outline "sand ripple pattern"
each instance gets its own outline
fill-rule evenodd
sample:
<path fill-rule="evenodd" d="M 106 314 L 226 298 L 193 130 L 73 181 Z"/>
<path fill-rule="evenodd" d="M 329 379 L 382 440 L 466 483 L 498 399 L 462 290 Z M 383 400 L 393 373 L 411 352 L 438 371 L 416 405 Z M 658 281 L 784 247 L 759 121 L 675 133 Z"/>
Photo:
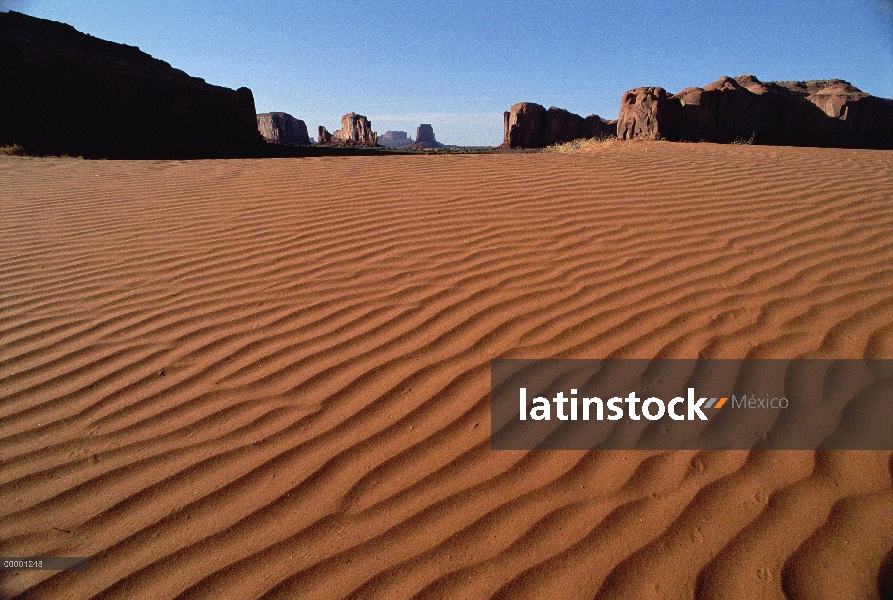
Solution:
<path fill-rule="evenodd" d="M 893 161 L 889 152 L 639 142 L 578 154 L 538 154 L 352 157 L 231 161 L 129 162 L 0 158 L 0 555 L 91 556 L 88 572 L 0 572 L 0 596 L 36 598 L 879 598 L 893 593 L 893 455 L 883 452 L 494 452 L 489 450 L 489 360 L 495 357 L 541 358 L 638 357 L 893 357 Z"/>

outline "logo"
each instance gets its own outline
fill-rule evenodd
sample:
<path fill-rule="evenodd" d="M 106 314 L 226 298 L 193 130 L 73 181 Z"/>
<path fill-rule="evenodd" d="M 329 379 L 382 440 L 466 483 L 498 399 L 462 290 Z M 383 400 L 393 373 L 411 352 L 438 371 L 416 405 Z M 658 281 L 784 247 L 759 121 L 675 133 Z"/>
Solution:
<path fill-rule="evenodd" d="M 651 396 L 643 400 L 633 392 L 624 398 L 614 396 L 605 401 L 598 397 L 584 397 L 578 400 L 577 389 L 570 389 L 570 397 L 565 397 L 563 392 L 559 392 L 551 399 L 555 406 L 555 415 L 558 420 L 567 421 L 576 421 L 580 418 L 585 421 L 593 419 L 600 421 L 605 420 L 616 421 L 624 418 L 625 414 L 631 419 L 637 421 L 643 418 L 654 421 L 660 420 L 667 414 L 672 421 L 697 420 L 707 421 L 708 417 L 701 409 L 720 409 L 726 404 L 727 397 L 718 398 L 696 397 L 694 388 L 688 387 L 687 397 L 677 396 L 666 403 L 660 398 Z M 519 421 L 525 421 L 528 417 L 533 420 L 551 420 L 550 400 L 541 396 L 532 398 L 528 414 L 527 388 L 521 386 L 520 396 Z M 680 414 L 677 409 L 681 403 L 687 410 Z M 610 414 L 604 416 L 606 407 Z M 569 414 L 565 409 L 569 403 Z M 641 402 L 641 411 L 637 406 Z M 628 407 L 625 413 L 624 404 Z"/>
<path fill-rule="evenodd" d="M 636 450 L 774 449 L 795 450 L 841 449 L 893 450 L 893 359 L 564 359 L 548 360 L 498 359 L 491 361 L 491 448 L 495 450 L 557 450 L 561 449 Z"/>

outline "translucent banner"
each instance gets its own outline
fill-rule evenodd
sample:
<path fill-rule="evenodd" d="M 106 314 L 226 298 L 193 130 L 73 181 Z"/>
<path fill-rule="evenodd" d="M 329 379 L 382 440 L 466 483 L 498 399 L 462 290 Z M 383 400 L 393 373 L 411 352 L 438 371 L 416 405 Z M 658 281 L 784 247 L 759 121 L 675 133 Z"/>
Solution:
<path fill-rule="evenodd" d="M 522 449 L 645 449 L 650 450 L 703 449 L 834 449 L 893 450 L 893 360 L 819 359 L 760 360 L 756 359 L 674 359 L 520 360 L 499 359 L 491 361 L 491 448 L 495 450 Z"/>

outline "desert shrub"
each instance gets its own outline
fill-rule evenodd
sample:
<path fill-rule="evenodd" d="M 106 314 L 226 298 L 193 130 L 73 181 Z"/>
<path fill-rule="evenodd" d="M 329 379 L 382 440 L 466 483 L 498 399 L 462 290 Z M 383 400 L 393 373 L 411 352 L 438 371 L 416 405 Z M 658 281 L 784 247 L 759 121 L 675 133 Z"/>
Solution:
<path fill-rule="evenodd" d="M 643 141 L 663 141 L 664 139 L 662 135 L 658 133 L 652 132 L 648 132 L 643 134 L 640 134 L 631 140 L 630 141 L 638 140 Z"/>
<path fill-rule="evenodd" d="M 0 155 L 15 156 L 20 156 L 24 155 L 24 151 L 22 147 L 17 144 L 11 144 L 13 145 L 0 146 Z"/>
<path fill-rule="evenodd" d="M 611 147 L 618 143 L 618 139 L 614 136 L 606 136 L 608 137 L 586 138 L 581 138 L 565 143 L 552 145 L 543 150 L 547 152 L 570 153 L 575 152 L 601 150 Z"/>

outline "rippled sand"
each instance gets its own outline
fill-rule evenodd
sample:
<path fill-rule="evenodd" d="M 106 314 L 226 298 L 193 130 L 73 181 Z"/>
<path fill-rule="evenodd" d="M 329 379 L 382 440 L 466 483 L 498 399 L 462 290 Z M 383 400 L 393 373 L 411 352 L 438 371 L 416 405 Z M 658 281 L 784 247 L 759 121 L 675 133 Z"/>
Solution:
<path fill-rule="evenodd" d="M 876 357 L 893 359 L 893 153 L 876 151 L 632 142 L 574 154 L 435 155 L 178 162 L 128 162 L 0 157 L 0 555 L 91 556 L 88 572 L 0 572 L 0 595 L 34 598 L 605 598 L 874 598 L 893 593 L 893 455 L 889 452 L 494 452 L 489 449 L 489 360 L 496 357 Z"/>

